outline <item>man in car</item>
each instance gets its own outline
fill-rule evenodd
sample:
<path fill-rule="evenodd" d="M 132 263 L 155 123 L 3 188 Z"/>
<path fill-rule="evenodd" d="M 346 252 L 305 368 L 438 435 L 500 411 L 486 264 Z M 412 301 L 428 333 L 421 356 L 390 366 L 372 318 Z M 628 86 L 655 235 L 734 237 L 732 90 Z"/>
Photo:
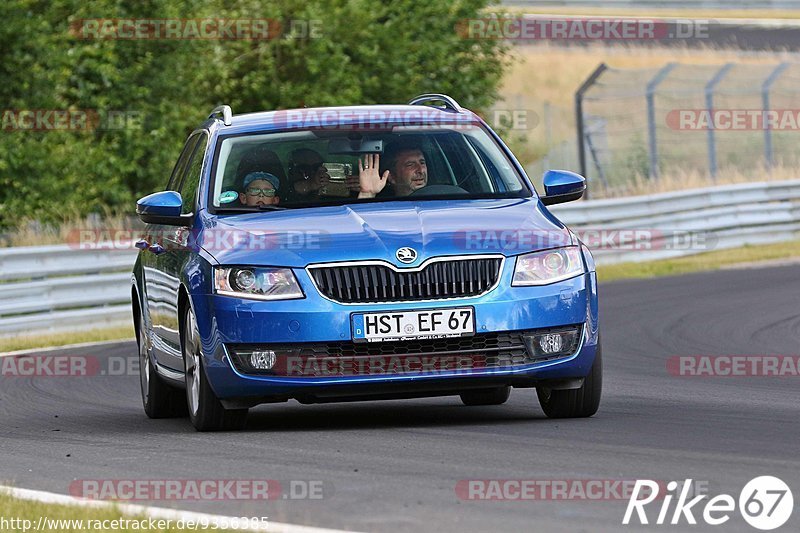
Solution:
<path fill-rule="evenodd" d="M 247 206 L 276 205 L 280 202 L 280 198 L 277 194 L 280 187 L 280 181 L 275 175 L 265 172 L 251 172 L 244 177 L 243 186 L 243 191 L 239 193 L 239 199 L 242 205 Z"/>
<path fill-rule="evenodd" d="M 428 182 L 427 166 L 423 152 L 418 144 L 397 142 L 389 145 L 384 152 L 385 170 L 381 173 L 380 154 L 367 154 L 363 161 L 359 159 L 359 173 L 360 189 L 359 198 L 373 198 L 383 191 L 388 181 L 392 186 L 392 191 L 395 196 L 406 196 L 426 186 Z"/>

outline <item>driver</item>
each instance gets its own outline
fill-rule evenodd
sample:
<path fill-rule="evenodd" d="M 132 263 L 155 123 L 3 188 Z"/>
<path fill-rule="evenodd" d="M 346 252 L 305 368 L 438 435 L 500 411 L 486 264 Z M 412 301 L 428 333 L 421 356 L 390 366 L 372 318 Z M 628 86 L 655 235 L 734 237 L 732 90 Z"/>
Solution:
<path fill-rule="evenodd" d="M 406 196 L 426 186 L 428 182 L 428 177 L 426 161 L 420 145 L 413 143 L 393 143 L 388 146 L 384 153 L 385 169 L 383 173 L 379 172 L 380 167 L 380 154 L 368 154 L 364 157 L 364 161 L 359 160 L 359 177 L 361 189 L 358 198 L 373 198 L 383 191 L 387 182 L 391 184 L 395 196 Z"/>

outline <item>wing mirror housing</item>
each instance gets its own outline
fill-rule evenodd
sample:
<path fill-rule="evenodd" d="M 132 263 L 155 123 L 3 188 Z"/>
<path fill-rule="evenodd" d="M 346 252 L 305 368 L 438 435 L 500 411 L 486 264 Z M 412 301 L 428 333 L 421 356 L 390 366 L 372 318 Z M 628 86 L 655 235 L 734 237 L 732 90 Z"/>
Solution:
<path fill-rule="evenodd" d="M 584 177 L 574 172 L 563 170 L 548 170 L 543 177 L 543 182 L 546 195 L 540 198 L 544 205 L 550 205 L 573 201 L 581 198 L 586 190 L 586 181 Z"/>
<path fill-rule="evenodd" d="M 142 198 L 137 201 L 136 210 L 137 214 L 142 221 L 148 224 L 156 224 L 176 226 L 191 226 L 194 213 L 182 214 L 182 199 L 179 193 L 175 191 L 161 191 L 149 195 Z"/>

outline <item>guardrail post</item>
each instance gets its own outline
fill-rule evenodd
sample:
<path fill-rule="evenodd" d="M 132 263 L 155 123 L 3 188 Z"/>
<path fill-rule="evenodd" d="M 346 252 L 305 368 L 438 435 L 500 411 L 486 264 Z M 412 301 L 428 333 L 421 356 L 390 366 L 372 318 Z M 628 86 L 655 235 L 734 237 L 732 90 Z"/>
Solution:
<path fill-rule="evenodd" d="M 767 116 L 771 106 L 769 93 L 773 85 L 784 71 L 788 68 L 789 64 L 784 62 L 777 66 L 771 73 L 764 82 L 762 86 L 762 116 L 765 139 L 764 151 L 766 165 L 768 169 L 772 169 L 774 162 L 771 128 Z"/>
<path fill-rule="evenodd" d="M 710 114 L 709 126 L 707 132 L 708 151 L 709 163 L 709 170 L 711 177 L 715 180 L 718 168 L 717 162 L 713 114 L 713 92 L 716 87 L 733 67 L 733 63 L 728 63 L 721 67 L 707 84 L 705 88 L 706 111 Z"/>
<path fill-rule="evenodd" d="M 646 99 L 647 103 L 648 131 L 649 151 L 649 176 L 652 180 L 658 178 L 659 171 L 658 166 L 657 141 L 656 136 L 655 111 L 654 95 L 657 87 L 669 74 L 677 65 L 676 63 L 669 63 L 661 69 L 647 85 Z"/>
<path fill-rule="evenodd" d="M 581 174 L 588 179 L 587 172 L 585 138 L 583 110 L 583 97 L 587 90 L 593 86 L 604 71 L 608 69 L 606 63 L 601 63 L 584 82 L 578 89 L 575 94 L 575 107 L 576 113 L 578 154 Z"/>

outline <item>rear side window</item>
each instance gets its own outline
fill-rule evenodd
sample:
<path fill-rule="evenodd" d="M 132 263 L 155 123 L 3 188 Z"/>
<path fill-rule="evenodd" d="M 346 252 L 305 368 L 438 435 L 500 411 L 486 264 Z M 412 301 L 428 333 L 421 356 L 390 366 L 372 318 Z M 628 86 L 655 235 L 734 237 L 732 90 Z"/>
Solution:
<path fill-rule="evenodd" d="M 183 178 L 180 187 L 180 191 L 182 199 L 182 213 L 186 214 L 194 211 L 196 202 L 197 192 L 202 173 L 202 167 L 205 153 L 208 142 L 208 136 L 204 132 L 199 135 L 193 151 L 192 157 L 188 165 L 188 169 Z"/>

